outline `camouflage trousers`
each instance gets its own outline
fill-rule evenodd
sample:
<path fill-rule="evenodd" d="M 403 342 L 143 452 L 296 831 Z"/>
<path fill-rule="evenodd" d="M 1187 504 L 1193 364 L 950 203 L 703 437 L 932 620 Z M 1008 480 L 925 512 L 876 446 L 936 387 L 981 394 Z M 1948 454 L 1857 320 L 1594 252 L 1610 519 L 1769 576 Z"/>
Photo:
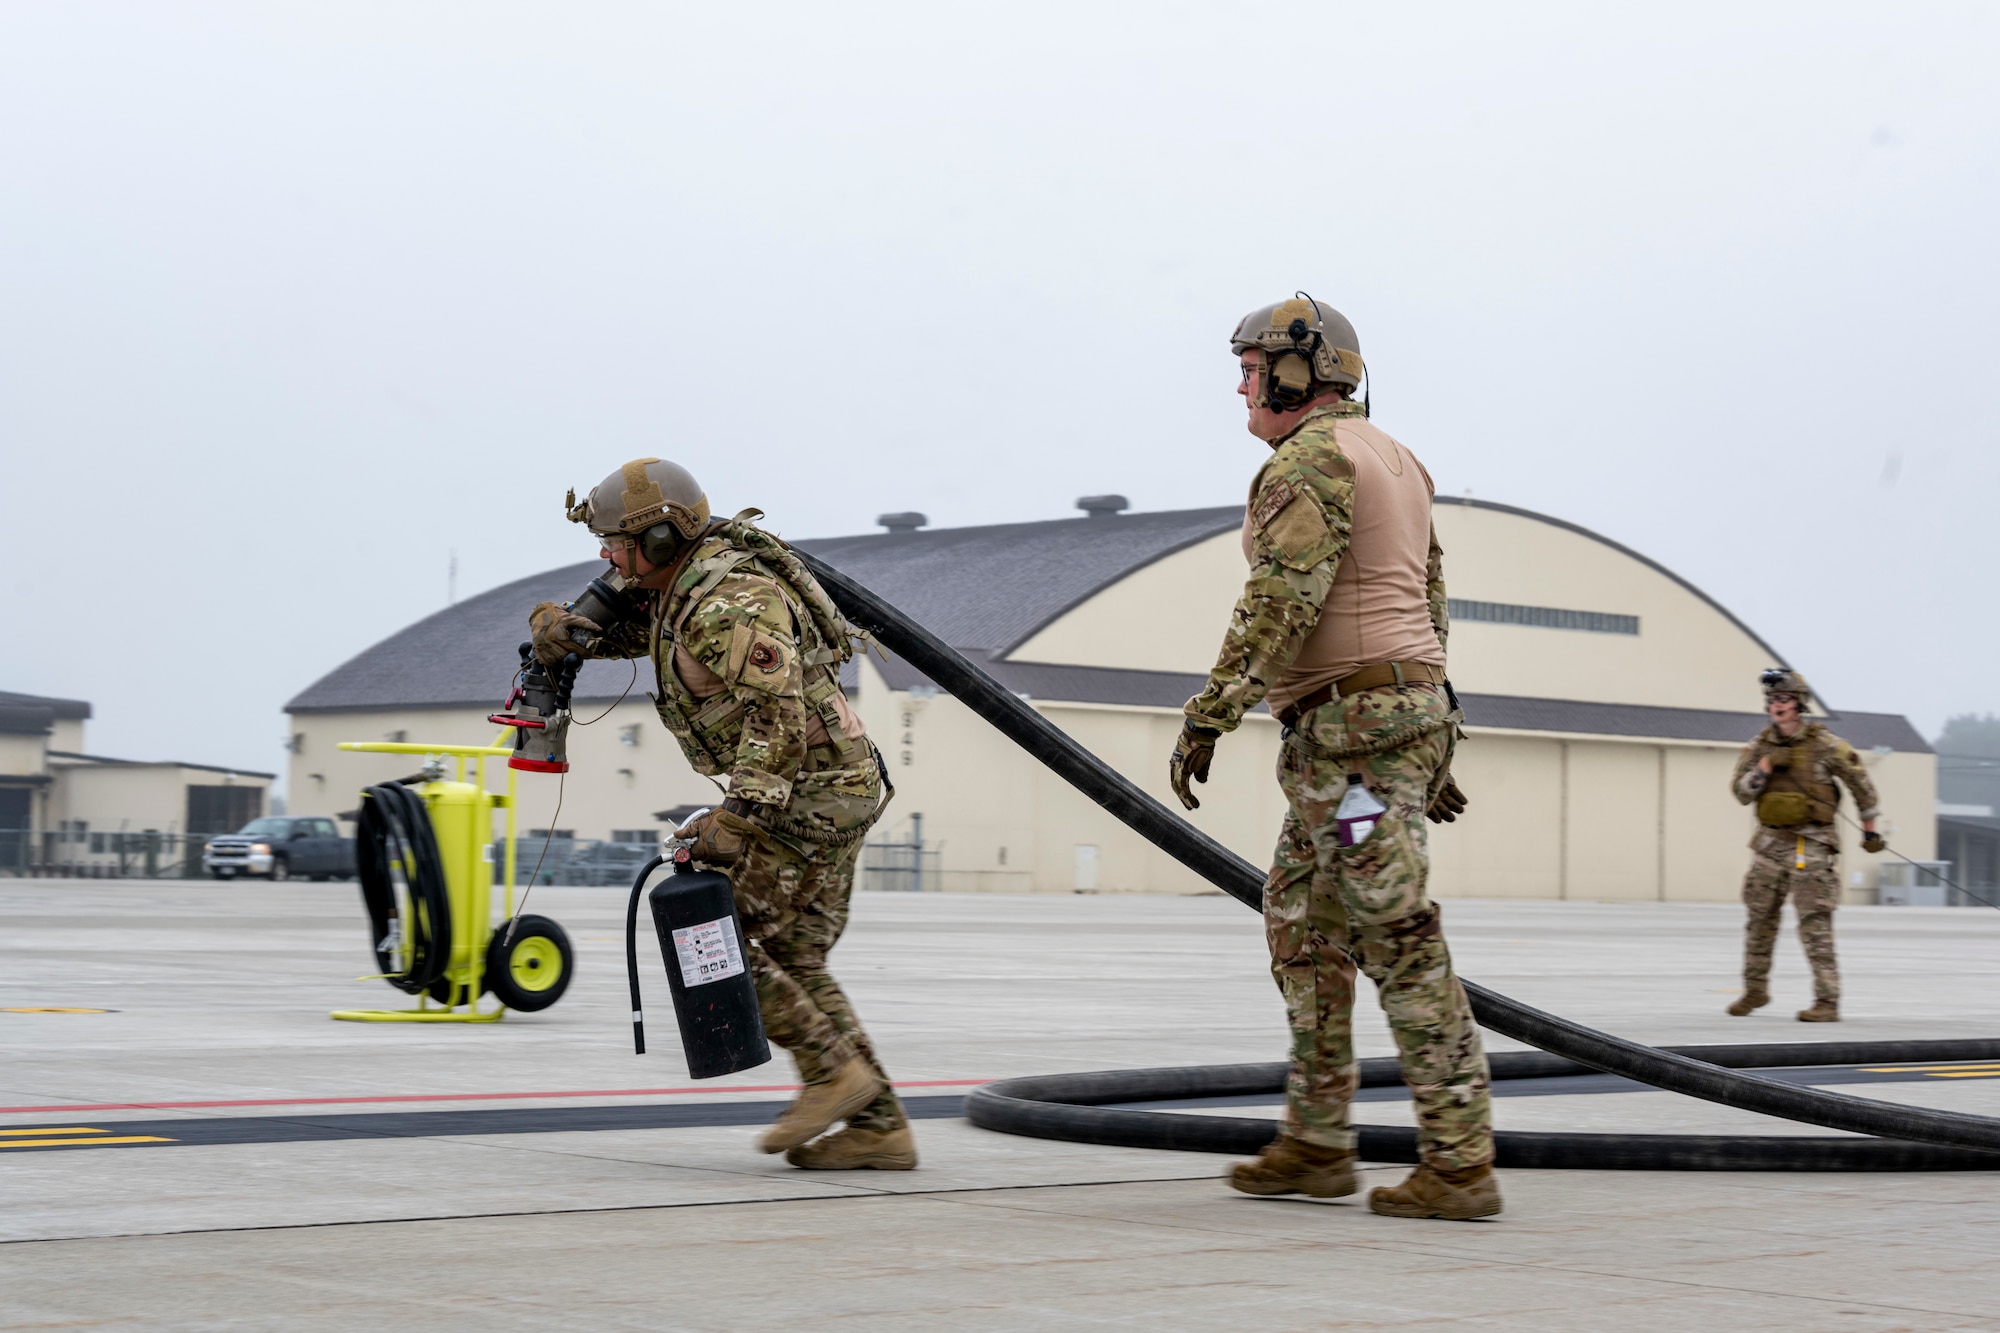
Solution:
<path fill-rule="evenodd" d="M 1420 1158 L 1434 1167 L 1453 1169 L 1486 1164 L 1493 1160 L 1489 1075 L 1481 1039 L 1443 938 L 1439 908 L 1426 896 L 1428 861 L 1422 812 L 1451 745 L 1442 699 L 1429 686 L 1395 686 L 1336 700 L 1304 717 L 1281 751 L 1278 776 L 1289 806 L 1266 886 L 1264 912 L 1273 973 L 1286 1004 L 1292 1044 L 1283 1132 L 1312 1144 L 1351 1149 L 1357 1140 L 1348 1114 L 1359 1076 L 1351 1037 L 1356 965 L 1375 983 L 1416 1105 Z M 1339 847 L 1334 815 L 1354 772 L 1388 809 L 1373 832 L 1355 848 Z M 1401 745 L 1365 754 L 1384 741 Z"/>
<path fill-rule="evenodd" d="M 790 1052 L 805 1084 L 824 1082 L 849 1059 L 864 1059 L 887 1084 L 888 1078 L 853 1007 L 829 970 L 828 956 L 847 925 L 860 841 L 833 846 L 775 834 L 753 841 L 730 871 L 735 901 L 749 945 L 747 957 L 768 1039 Z M 802 775 L 786 814 L 802 822 L 864 828 L 875 818 L 880 775 L 871 757 L 867 765 L 873 781 L 861 781 L 859 774 L 843 774 L 839 783 L 817 783 Z M 848 1119 L 850 1126 L 885 1132 L 908 1123 L 893 1089 Z"/>
<path fill-rule="evenodd" d="M 1841 897 L 1837 847 L 1786 829 L 1760 828 L 1752 844 L 1754 857 L 1741 890 L 1746 909 L 1744 980 L 1746 990 L 1767 991 L 1784 902 L 1789 894 L 1797 914 L 1799 936 L 1812 971 L 1815 1000 L 1838 1004 L 1840 993 L 1832 917 Z"/>

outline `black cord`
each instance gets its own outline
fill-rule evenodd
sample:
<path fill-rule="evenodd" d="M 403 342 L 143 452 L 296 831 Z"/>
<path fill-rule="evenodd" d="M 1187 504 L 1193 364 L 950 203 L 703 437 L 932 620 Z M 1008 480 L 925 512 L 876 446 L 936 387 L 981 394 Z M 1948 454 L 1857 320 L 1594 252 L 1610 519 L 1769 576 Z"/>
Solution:
<path fill-rule="evenodd" d="M 530 879 L 529 885 L 524 888 L 514 915 L 509 921 L 507 933 L 502 943 L 503 950 L 510 947 L 530 893 L 538 882 L 540 873 L 555 832 L 555 825 L 559 817 L 562 806 L 566 781 L 566 772 L 559 775 L 558 798 L 549 826 L 545 831 L 545 840 Z"/>
<path fill-rule="evenodd" d="M 602 720 L 624 701 L 636 683 L 637 671 L 637 658 L 633 658 L 632 663 L 632 674 L 628 684 L 611 706 L 594 718 L 587 721 L 574 721 L 576 726 L 586 726 L 591 725 Z"/>

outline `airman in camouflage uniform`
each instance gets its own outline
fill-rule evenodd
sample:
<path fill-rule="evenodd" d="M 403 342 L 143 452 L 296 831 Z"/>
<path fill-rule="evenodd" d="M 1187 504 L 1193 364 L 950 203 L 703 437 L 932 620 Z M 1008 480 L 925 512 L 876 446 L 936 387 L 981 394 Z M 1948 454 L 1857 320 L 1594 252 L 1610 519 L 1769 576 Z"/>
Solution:
<path fill-rule="evenodd" d="M 1754 855 L 1742 889 L 1746 913 L 1744 995 L 1728 1007 L 1732 1015 L 1745 1016 L 1770 1002 L 1769 975 L 1784 901 L 1790 895 L 1798 918 L 1799 935 L 1813 973 L 1815 1004 L 1797 1015 L 1802 1022 L 1839 1021 L 1840 986 L 1834 946 L 1833 917 L 1841 895 L 1839 868 L 1840 838 L 1834 823 L 1841 783 L 1855 799 L 1865 835 L 1862 846 L 1872 853 L 1887 848 L 1875 829 L 1879 802 L 1871 780 L 1853 747 L 1802 713 L 1811 693 L 1801 675 L 1781 668 L 1765 672 L 1766 706 L 1773 723 L 1743 749 L 1732 776 L 1731 790 L 1741 804 L 1756 804 L 1759 822 L 1750 844 Z"/>
<path fill-rule="evenodd" d="M 1184 805 L 1198 806 L 1188 782 L 1205 781 L 1215 742 L 1268 695 L 1285 729 L 1277 776 L 1289 806 L 1264 893 L 1267 940 L 1288 1015 L 1292 1060 L 1280 1137 L 1257 1161 L 1235 1167 L 1231 1183 L 1247 1193 L 1338 1197 L 1356 1190 L 1349 1109 L 1358 1081 L 1351 1029 L 1356 965 L 1376 983 L 1417 1108 L 1421 1166 L 1401 1187 L 1374 1190 L 1370 1207 L 1386 1215 L 1467 1218 L 1501 1211 L 1493 1161 L 1489 1077 L 1480 1037 L 1427 890 L 1425 816 L 1451 820 L 1465 804 L 1448 771 L 1461 715 L 1442 674 L 1448 627 L 1441 552 L 1429 523 L 1430 483 L 1412 454 L 1366 421 L 1366 408 L 1347 399 L 1362 371 L 1351 325 L 1308 297 L 1252 313 L 1231 343 L 1242 356 L 1251 427 L 1274 451 L 1251 487 L 1244 540 L 1251 570 L 1204 691 L 1189 702 L 1170 777 Z M 1386 808 L 1367 837 L 1343 846 L 1335 812 L 1355 776 Z M 1313 367 L 1306 386 L 1284 393 L 1289 342 Z"/>
<path fill-rule="evenodd" d="M 727 780 L 727 799 L 719 810 L 685 827 L 695 860 L 727 870 L 747 939 L 747 954 L 766 1034 L 793 1055 L 806 1088 L 760 1146 L 805 1167 L 914 1167 L 917 1156 L 905 1114 L 847 997 L 829 970 L 826 957 L 845 929 L 860 843 L 886 804 L 882 761 L 841 691 L 838 667 L 850 655 L 849 628 L 813 577 L 783 542 L 753 524 L 754 509 L 726 522 L 707 520 L 705 498 L 692 531 L 637 538 L 611 528 L 606 515 L 649 515 L 646 470 L 679 469 L 644 459 L 606 480 L 581 510 L 625 580 L 639 614 L 604 630 L 588 648 L 593 657 L 651 659 L 657 712 L 697 773 Z M 538 641 L 555 640 L 551 655 L 567 649 L 568 628 L 598 629 L 551 604 L 540 606 L 534 620 Z M 817 1142 L 810 1141 L 843 1118 L 848 1129 Z"/>

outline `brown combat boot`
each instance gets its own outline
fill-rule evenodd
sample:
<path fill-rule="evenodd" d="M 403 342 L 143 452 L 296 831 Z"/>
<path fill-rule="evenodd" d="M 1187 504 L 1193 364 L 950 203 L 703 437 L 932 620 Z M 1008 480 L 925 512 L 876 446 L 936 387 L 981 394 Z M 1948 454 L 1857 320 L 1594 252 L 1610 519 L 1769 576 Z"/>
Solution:
<path fill-rule="evenodd" d="M 819 1170 L 852 1170 L 856 1169 L 909 1170 L 917 1167 L 918 1157 L 913 1135 L 908 1125 L 886 1132 L 851 1127 L 789 1150 L 785 1159 L 796 1167 Z"/>
<path fill-rule="evenodd" d="M 1811 1008 L 1797 1012 L 1797 1020 L 1803 1022 L 1839 1022 L 1840 1018 L 1837 1001 L 1817 1000 Z"/>
<path fill-rule="evenodd" d="M 1234 1165 L 1228 1178 L 1233 1189 L 1263 1197 L 1301 1193 L 1316 1198 L 1338 1198 L 1354 1193 L 1359 1188 L 1353 1164 L 1357 1155 L 1351 1150 L 1325 1147 L 1282 1135 L 1265 1148 L 1256 1160 Z"/>
<path fill-rule="evenodd" d="M 837 1069 L 829 1080 L 807 1086 L 759 1142 L 760 1151 L 777 1154 L 803 1145 L 870 1103 L 884 1091 L 886 1086 L 863 1059 L 851 1058 Z"/>
<path fill-rule="evenodd" d="M 1767 1005 L 1772 1001 L 1768 991 L 1759 989 L 1748 989 L 1741 997 L 1728 1006 L 1727 1013 L 1738 1017 L 1747 1016 L 1754 1010 Z"/>
<path fill-rule="evenodd" d="M 1392 1187 L 1379 1187 L 1370 1192 L 1369 1205 L 1372 1211 L 1383 1216 L 1462 1220 L 1493 1216 L 1503 1211 L 1496 1178 L 1490 1165 L 1450 1170 L 1420 1164 L 1402 1184 Z"/>

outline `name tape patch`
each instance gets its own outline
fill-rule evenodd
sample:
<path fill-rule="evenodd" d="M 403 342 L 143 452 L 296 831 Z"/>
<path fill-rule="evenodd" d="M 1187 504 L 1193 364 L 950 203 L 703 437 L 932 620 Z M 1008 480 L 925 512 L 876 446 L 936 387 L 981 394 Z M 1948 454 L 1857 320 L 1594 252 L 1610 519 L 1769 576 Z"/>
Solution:
<path fill-rule="evenodd" d="M 1290 479 L 1281 479 L 1265 490 L 1258 500 L 1252 515 L 1253 527 L 1265 528 L 1272 519 L 1297 497 Z"/>

